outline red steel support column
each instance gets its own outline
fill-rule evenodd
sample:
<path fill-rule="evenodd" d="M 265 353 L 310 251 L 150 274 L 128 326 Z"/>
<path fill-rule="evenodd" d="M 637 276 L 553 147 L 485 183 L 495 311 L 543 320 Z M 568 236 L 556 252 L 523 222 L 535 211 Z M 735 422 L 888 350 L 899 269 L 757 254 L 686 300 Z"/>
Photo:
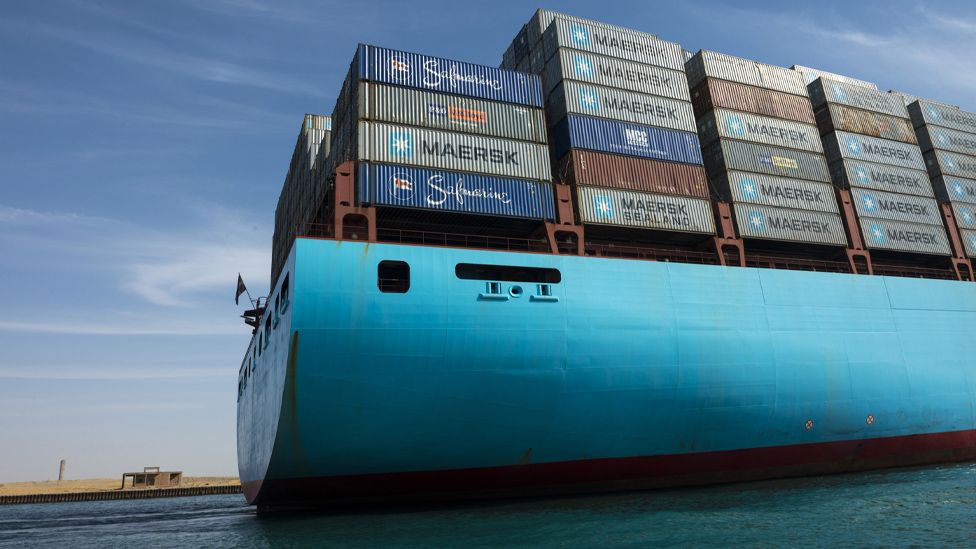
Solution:
<path fill-rule="evenodd" d="M 719 236 L 714 237 L 713 242 L 721 265 L 727 266 L 726 251 L 728 250 L 733 252 L 738 258 L 738 263 L 741 268 L 746 266 L 745 252 L 743 240 L 736 237 L 731 214 L 731 209 L 728 203 L 724 202 L 714 202 L 713 205 L 717 212 L 717 216 Z"/>
<path fill-rule="evenodd" d="M 953 256 L 950 260 L 958 279 L 964 281 L 974 281 L 973 269 L 972 264 L 966 254 L 955 218 L 950 204 L 941 204 L 940 206 L 945 226 L 952 246 Z"/>
<path fill-rule="evenodd" d="M 377 242 L 376 220 L 375 209 L 371 207 L 355 207 L 355 186 L 354 182 L 355 162 L 349 161 L 338 166 L 335 172 L 334 205 L 334 237 L 342 240 L 344 233 L 344 228 L 347 216 L 361 217 L 367 223 L 367 242 Z"/>
<path fill-rule="evenodd" d="M 850 190 L 838 189 L 837 194 L 842 216 L 844 220 L 851 246 L 846 249 L 846 254 L 852 274 L 864 274 L 858 269 L 857 259 L 862 259 L 865 263 L 867 274 L 873 275 L 873 268 L 869 251 L 864 246 L 851 199 Z"/>
<path fill-rule="evenodd" d="M 554 186 L 556 206 L 556 223 L 545 222 L 544 226 L 551 253 L 560 254 L 559 239 L 562 238 L 571 243 L 575 238 L 575 255 L 584 255 L 584 234 L 583 227 L 576 225 L 572 200 L 572 190 L 570 186 L 556 183 Z"/>

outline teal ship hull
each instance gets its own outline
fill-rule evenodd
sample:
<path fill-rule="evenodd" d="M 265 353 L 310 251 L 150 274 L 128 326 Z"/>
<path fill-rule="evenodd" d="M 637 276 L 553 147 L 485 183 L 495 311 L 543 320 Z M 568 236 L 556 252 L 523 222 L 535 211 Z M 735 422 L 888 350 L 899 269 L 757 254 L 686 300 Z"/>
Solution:
<path fill-rule="evenodd" d="M 462 499 L 627 490 L 828 473 L 976 458 L 976 284 L 952 281 L 702 265 L 300 238 L 296 240 L 241 368 L 237 428 L 240 477 L 249 503 L 265 506 L 380 501 Z M 458 263 L 558 270 L 558 282 L 460 278 Z M 380 291 L 378 268 L 382 261 L 404 262 L 409 268 L 409 289 L 402 293 Z"/>

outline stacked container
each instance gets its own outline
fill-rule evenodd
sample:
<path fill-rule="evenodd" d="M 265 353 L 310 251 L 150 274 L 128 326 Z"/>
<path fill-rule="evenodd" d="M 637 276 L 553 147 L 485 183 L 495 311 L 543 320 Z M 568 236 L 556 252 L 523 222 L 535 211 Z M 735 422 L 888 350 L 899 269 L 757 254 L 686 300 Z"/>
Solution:
<path fill-rule="evenodd" d="M 735 225 L 740 238 L 837 246 L 847 246 L 847 240 L 811 105 L 802 76 L 798 72 L 702 49 L 687 62 L 686 67 L 704 153 L 704 161 L 717 198 L 732 203 Z"/>
<path fill-rule="evenodd" d="M 833 181 L 840 188 L 850 189 L 865 246 L 871 249 L 948 256 L 951 252 L 942 219 L 914 132 L 908 119 L 908 113 L 900 97 L 870 88 L 822 77 L 809 84 L 810 97 L 817 112 L 817 120 L 830 165 Z"/>
<path fill-rule="evenodd" d="M 573 185 L 578 218 L 585 225 L 617 226 L 702 235 L 715 234 L 715 225 L 684 71 L 683 50 L 678 44 L 664 41 L 649 34 L 539 9 L 507 51 L 502 64 L 525 68 L 542 75 L 556 175 L 561 183 Z"/>
<path fill-rule="evenodd" d="M 318 206 L 324 197 L 325 191 L 320 174 L 327 162 L 327 156 L 331 143 L 331 117 L 322 115 L 306 114 L 297 138 L 292 157 L 275 212 L 275 222 L 272 251 L 272 270 L 271 287 L 273 287 L 300 227 L 312 221 Z"/>
<path fill-rule="evenodd" d="M 937 197 L 942 202 L 951 204 L 956 222 L 960 230 L 966 253 L 970 258 L 976 258 L 976 114 L 963 111 L 957 107 L 923 99 L 919 99 L 909 104 L 908 108 Z"/>
<path fill-rule="evenodd" d="M 334 134 L 330 166 L 351 160 L 357 161 L 356 181 L 358 202 L 386 208 L 430 210 L 465 214 L 472 213 L 514 218 L 551 219 L 554 215 L 550 160 L 544 122 L 540 81 L 537 76 L 445 59 L 360 44 L 333 111 Z"/>

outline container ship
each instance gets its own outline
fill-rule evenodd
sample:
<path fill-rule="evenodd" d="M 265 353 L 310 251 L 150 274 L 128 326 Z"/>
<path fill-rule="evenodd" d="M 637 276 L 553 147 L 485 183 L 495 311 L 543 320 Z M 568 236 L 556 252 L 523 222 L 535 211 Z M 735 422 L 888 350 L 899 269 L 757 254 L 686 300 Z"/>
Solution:
<path fill-rule="evenodd" d="M 258 508 L 553 495 L 709 484 L 976 459 L 976 295 L 971 258 L 976 257 L 976 115 L 950 104 L 877 88 L 875 83 L 797 65 L 786 69 L 714 51 L 691 52 L 656 35 L 539 9 L 517 33 L 498 68 L 370 45 L 358 46 L 331 115 L 305 115 L 277 207 L 269 296 L 243 315 L 254 332 L 239 371 L 237 436 L 240 476 L 247 500 Z"/>

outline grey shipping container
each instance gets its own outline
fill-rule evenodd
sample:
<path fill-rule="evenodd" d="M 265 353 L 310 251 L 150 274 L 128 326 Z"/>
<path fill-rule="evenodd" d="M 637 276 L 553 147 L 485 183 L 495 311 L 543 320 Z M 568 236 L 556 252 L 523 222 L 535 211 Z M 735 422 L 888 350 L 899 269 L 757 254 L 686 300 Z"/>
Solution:
<path fill-rule="evenodd" d="M 900 251 L 945 256 L 951 255 L 947 236 L 942 225 L 930 225 L 861 217 L 859 222 L 866 246 L 870 249 Z"/>
<path fill-rule="evenodd" d="M 976 180 L 962 178 L 949 176 L 938 176 L 931 179 L 935 194 L 940 202 L 960 202 L 972 204 L 976 204 Z"/>
<path fill-rule="evenodd" d="M 715 108 L 723 108 L 804 123 L 815 124 L 816 122 L 810 101 L 806 97 L 735 82 L 727 81 L 709 77 L 703 81 L 691 91 L 692 102 L 696 115 L 700 117 Z"/>
<path fill-rule="evenodd" d="M 707 77 L 711 77 L 784 92 L 807 97 L 807 88 L 800 73 L 780 67 L 769 65 L 738 57 L 700 49 L 685 65 L 690 87 L 695 88 Z"/>
<path fill-rule="evenodd" d="M 414 89 L 365 82 L 360 84 L 360 119 L 478 134 L 494 137 L 509 138 L 542 143 L 546 142 L 546 131 L 542 109 Z"/>
<path fill-rule="evenodd" d="M 870 88 L 875 90 L 879 89 L 876 84 L 863 80 L 816 69 L 799 65 L 794 65 L 789 68 L 802 74 L 805 82 L 809 84 L 821 77 L 825 77 L 843 82 L 849 84 Z"/>
<path fill-rule="evenodd" d="M 369 122 L 359 122 L 357 160 L 401 164 L 532 180 L 551 181 L 551 169 L 548 149 L 545 145 L 453 132 L 449 132 Z"/>
<path fill-rule="evenodd" d="M 949 129 L 931 125 L 924 125 L 917 129 L 920 147 L 924 152 L 933 149 L 937 149 L 969 155 L 976 156 L 976 134 L 962 131 Z"/>
<path fill-rule="evenodd" d="M 561 46 L 589 52 L 611 56 L 656 66 L 682 71 L 684 70 L 684 60 L 681 45 L 661 40 L 651 35 L 634 31 L 614 30 L 586 23 L 580 23 L 557 17 L 543 34 L 543 46 L 546 58 L 551 58 Z"/>
<path fill-rule="evenodd" d="M 690 102 L 656 96 L 566 80 L 554 89 L 549 98 L 548 111 L 550 126 L 559 122 L 568 114 L 578 114 L 669 129 L 692 132 L 696 131 L 694 113 Z"/>
<path fill-rule="evenodd" d="M 710 201 L 705 199 L 592 187 L 575 187 L 580 222 L 701 234 L 715 234 L 714 216 Z"/>
<path fill-rule="evenodd" d="M 852 199 L 859 217 L 867 217 L 926 224 L 942 224 L 941 216 L 937 202 L 933 198 L 854 188 L 852 192 Z"/>
<path fill-rule="evenodd" d="M 947 152 L 939 150 L 934 150 L 924 153 L 925 163 L 928 168 L 931 177 L 936 177 L 940 175 L 961 177 L 971 179 L 976 179 L 976 157 Z"/>
<path fill-rule="evenodd" d="M 592 20 L 544 9 L 537 9 L 526 26 L 528 47 L 532 48 L 536 48 L 536 43 L 541 41 L 544 33 L 548 28 L 555 18 L 560 18 L 571 22 L 594 26 L 601 27 L 614 32 L 638 32 L 643 34 L 647 34 L 652 37 L 656 37 L 655 35 L 620 26 L 610 24 Z"/>
<path fill-rule="evenodd" d="M 698 130 L 702 145 L 707 145 L 720 137 L 800 150 L 816 153 L 823 153 L 823 147 L 817 127 L 813 125 L 722 109 L 716 109 L 699 119 Z"/>
<path fill-rule="evenodd" d="M 720 175 L 726 171 L 742 171 L 768 174 L 815 181 L 827 182 L 831 181 L 824 155 L 728 139 L 721 139 L 703 149 L 703 157 L 707 172 L 712 175 Z"/>
<path fill-rule="evenodd" d="M 961 229 L 965 229 L 976 230 L 976 205 L 958 202 L 953 202 L 951 205 L 957 226 Z"/>
<path fill-rule="evenodd" d="M 920 100 L 907 106 L 913 124 L 917 128 L 925 123 L 957 130 L 976 133 L 976 114 L 964 111 L 945 104 L 924 100 Z"/>
<path fill-rule="evenodd" d="M 682 195 L 709 198 L 709 191 L 704 166 L 629 156 L 602 153 L 572 148 L 559 162 L 555 172 L 560 183 L 590 186 L 609 187 L 645 192 Z"/>
<path fill-rule="evenodd" d="M 831 176 L 835 185 L 841 188 L 850 188 L 857 187 L 929 197 L 934 196 L 928 176 L 925 171 L 855 160 L 845 159 L 830 163 Z"/>
<path fill-rule="evenodd" d="M 716 179 L 716 185 L 722 194 L 721 199 L 735 203 L 745 203 L 836 213 L 840 213 L 834 189 L 831 184 L 769 175 L 732 171 L 727 176 Z"/>
<path fill-rule="evenodd" d="M 976 231 L 970 230 L 961 230 L 961 236 L 965 247 L 966 253 L 970 258 L 976 258 Z"/>
<path fill-rule="evenodd" d="M 560 47 L 558 51 L 546 64 L 542 73 L 544 94 L 548 95 L 563 79 L 574 80 L 582 82 L 686 101 L 690 100 L 686 77 L 682 71 L 653 66 L 626 60 Z"/>
<path fill-rule="evenodd" d="M 914 144 L 918 143 L 915 130 L 908 119 L 851 107 L 834 103 L 829 103 L 826 108 L 817 111 L 817 123 L 821 132 L 825 134 L 835 131 L 843 131 L 899 141 Z"/>
<path fill-rule="evenodd" d="M 827 158 L 832 162 L 843 158 L 847 158 L 922 170 L 925 166 L 920 150 L 917 145 L 846 132 L 836 131 L 826 135 L 822 138 Z"/>
<path fill-rule="evenodd" d="M 808 86 L 810 98 L 815 110 L 828 103 L 836 103 L 904 118 L 908 118 L 908 113 L 904 104 L 899 97 L 876 90 L 819 77 Z"/>
<path fill-rule="evenodd" d="M 838 246 L 846 246 L 848 242 L 846 233 L 841 218 L 838 214 L 740 203 L 732 205 L 737 229 L 741 237 L 746 238 Z"/>

